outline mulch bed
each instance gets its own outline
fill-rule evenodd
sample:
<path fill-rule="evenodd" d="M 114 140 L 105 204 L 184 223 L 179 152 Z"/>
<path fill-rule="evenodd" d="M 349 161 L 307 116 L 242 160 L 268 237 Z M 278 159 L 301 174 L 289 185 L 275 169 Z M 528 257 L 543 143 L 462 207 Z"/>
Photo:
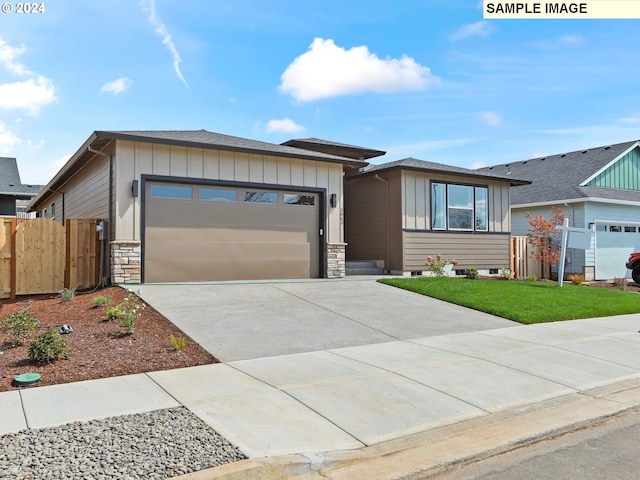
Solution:
<path fill-rule="evenodd" d="M 73 333 L 62 335 L 72 352 L 69 356 L 47 364 L 43 364 L 30 360 L 28 354 L 28 344 L 21 346 L 11 345 L 8 334 L 0 333 L 0 392 L 16 389 L 12 384 L 16 375 L 30 372 L 38 373 L 43 377 L 39 385 L 50 385 L 169 369 L 216 363 L 216 359 L 191 339 L 187 337 L 174 325 L 147 304 L 141 311 L 141 318 L 136 322 L 134 335 L 123 335 L 118 321 L 106 321 L 106 307 L 94 307 L 93 297 L 104 296 L 112 300 L 109 306 L 115 306 L 123 301 L 130 293 L 121 287 L 112 287 L 96 292 L 76 295 L 70 302 L 63 302 L 55 295 L 46 295 L 0 301 L 0 320 L 4 320 L 7 315 L 25 308 L 41 322 L 38 334 L 47 329 L 58 331 L 62 324 L 71 325 Z M 174 349 L 170 340 L 170 335 L 185 338 L 185 348 L 178 351 Z"/>

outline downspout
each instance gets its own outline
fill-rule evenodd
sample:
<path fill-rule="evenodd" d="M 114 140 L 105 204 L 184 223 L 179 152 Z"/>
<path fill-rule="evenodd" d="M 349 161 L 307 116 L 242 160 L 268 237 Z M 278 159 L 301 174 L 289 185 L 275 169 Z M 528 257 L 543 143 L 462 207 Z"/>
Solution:
<path fill-rule="evenodd" d="M 389 181 L 379 176 L 379 174 L 375 174 L 374 177 L 375 179 L 385 183 L 386 189 L 386 200 L 385 204 L 386 214 L 386 232 L 387 236 L 386 241 L 386 259 L 385 263 L 386 271 L 389 272 L 391 271 L 390 266 L 390 231 L 389 208 Z"/>
<path fill-rule="evenodd" d="M 99 273 L 99 278 L 97 288 L 101 286 L 106 286 L 107 283 L 104 279 L 104 274 L 106 259 L 106 251 L 105 244 L 107 235 L 110 241 L 111 237 L 111 222 L 113 214 L 113 157 L 98 150 L 93 149 L 90 144 L 87 148 L 88 152 L 96 154 L 105 157 L 109 159 L 109 182 L 108 205 L 108 219 L 107 224 L 108 232 L 103 232 L 101 243 L 101 249 Z"/>

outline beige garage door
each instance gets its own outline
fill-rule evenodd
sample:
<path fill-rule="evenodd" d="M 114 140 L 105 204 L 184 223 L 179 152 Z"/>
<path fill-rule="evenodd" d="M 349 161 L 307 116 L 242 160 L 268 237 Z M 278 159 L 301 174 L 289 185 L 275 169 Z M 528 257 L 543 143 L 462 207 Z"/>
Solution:
<path fill-rule="evenodd" d="M 189 281 L 311 278 L 320 276 L 320 194 L 287 190 L 278 191 L 256 188 L 157 183 L 147 183 L 145 208 L 144 282 L 185 282 Z"/>

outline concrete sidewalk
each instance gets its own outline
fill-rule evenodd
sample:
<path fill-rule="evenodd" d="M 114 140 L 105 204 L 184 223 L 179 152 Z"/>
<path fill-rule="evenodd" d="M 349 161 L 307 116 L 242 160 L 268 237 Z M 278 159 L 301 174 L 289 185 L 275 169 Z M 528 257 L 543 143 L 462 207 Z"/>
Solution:
<path fill-rule="evenodd" d="M 183 405 L 240 448 L 250 460 L 186 476 L 191 479 L 311 478 L 409 478 L 417 472 L 427 472 L 612 415 L 640 407 L 640 314 L 525 326 L 365 280 L 206 285 L 141 285 L 142 297 L 225 363 L 0 393 L 0 434 L 174 407 Z"/>
<path fill-rule="evenodd" d="M 628 315 L 431 337 L 271 357 L 0 393 L 0 435 L 26 428 L 36 428 L 184 405 L 241 449 L 251 460 L 188 478 L 233 478 L 238 472 L 276 463 L 285 468 L 311 470 L 334 467 L 349 457 L 346 467 L 352 478 L 396 478 L 355 474 L 354 457 L 367 458 L 371 466 L 385 448 L 401 445 L 407 469 L 409 452 L 422 462 L 443 461 L 440 456 L 426 458 L 406 443 L 429 437 L 429 448 L 435 448 L 433 436 L 448 432 L 466 442 L 481 423 L 504 435 L 517 426 L 519 436 L 534 431 L 552 431 L 640 406 L 640 315 Z M 443 455 L 470 456 L 441 439 Z M 548 409 L 549 405 L 565 405 L 561 415 Z M 505 418 L 512 429 L 497 427 Z M 342 478 L 335 470 L 333 478 Z"/>

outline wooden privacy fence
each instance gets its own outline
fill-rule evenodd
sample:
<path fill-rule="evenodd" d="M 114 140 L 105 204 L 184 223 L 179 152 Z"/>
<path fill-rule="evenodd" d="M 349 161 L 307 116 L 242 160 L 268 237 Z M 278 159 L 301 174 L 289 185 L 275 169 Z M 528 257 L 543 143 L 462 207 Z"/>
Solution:
<path fill-rule="evenodd" d="M 56 293 L 65 288 L 91 288 L 98 284 L 100 269 L 100 242 L 96 229 L 99 219 L 67 219 L 65 227 L 50 219 L 39 218 L 18 222 L 15 217 L 0 217 L 0 298 L 47 293 Z"/>
<path fill-rule="evenodd" d="M 537 248 L 530 245 L 526 236 L 511 236 L 511 271 L 513 272 L 514 278 L 521 279 L 525 279 L 531 276 L 535 276 L 537 278 L 542 278 L 542 269 L 541 262 L 532 258 L 531 258 L 535 248 Z"/>

